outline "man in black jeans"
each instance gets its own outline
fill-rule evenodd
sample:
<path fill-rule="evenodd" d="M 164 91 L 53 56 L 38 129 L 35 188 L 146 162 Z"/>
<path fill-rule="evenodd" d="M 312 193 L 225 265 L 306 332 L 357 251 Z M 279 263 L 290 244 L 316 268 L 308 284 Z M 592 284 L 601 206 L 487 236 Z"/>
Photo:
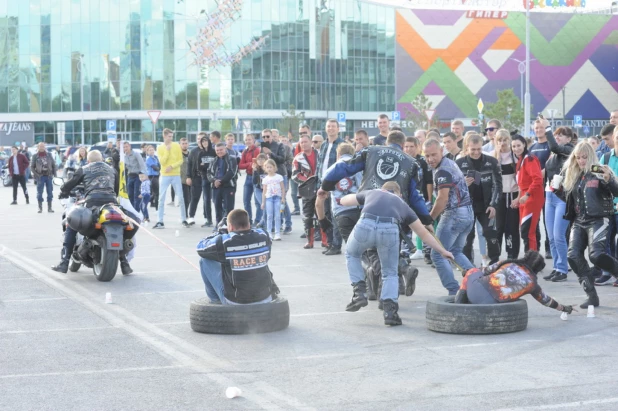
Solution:
<path fill-rule="evenodd" d="M 473 206 L 474 217 L 481 224 L 487 244 L 487 251 L 490 265 L 498 262 L 501 250 L 495 225 L 495 208 L 499 203 L 502 192 L 502 185 L 501 168 L 496 159 L 482 153 L 483 139 L 478 135 L 473 135 L 469 137 L 468 148 L 468 155 L 455 161 L 465 176 Z M 464 255 L 473 263 L 473 257 L 474 227 L 468 235 L 463 251 Z"/>
<path fill-rule="evenodd" d="M 208 180 L 213 184 L 213 197 L 215 205 L 216 222 L 215 227 L 233 209 L 235 190 L 235 179 L 237 168 L 237 163 L 236 158 L 232 158 L 229 154 L 224 143 L 218 143 L 215 148 L 217 157 L 211 166 L 208 171 Z"/>

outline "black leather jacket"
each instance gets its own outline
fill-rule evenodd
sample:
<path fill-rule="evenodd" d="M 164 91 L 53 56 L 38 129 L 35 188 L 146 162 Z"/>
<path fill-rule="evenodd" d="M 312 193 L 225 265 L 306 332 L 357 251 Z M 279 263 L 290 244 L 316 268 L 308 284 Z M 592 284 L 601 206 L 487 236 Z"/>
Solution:
<path fill-rule="evenodd" d="M 187 171 L 187 177 L 192 179 L 198 177 L 207 178 L 207 175 L 210 164 L 215 160 L 216 156 L 216 152 L 212 148 L 208 149 L 203 149 L 199 147 L 195 147 L 190 153 L 188 158 Z"/>
<path fill-rule="evenodd" d="M 235 187 L 236 183 L 237 163 L 236 158 L 231 157 L 228 153 L 223 157 L 224 171 L 223 169 L 222 177 L 218 178 L 217 177 L 219 170 L 219 157 L 216 157 L 212 164 L 209 168 L 207 174 L 208 180 L 213 184 L 217 179 L 221 179 L 221 184 L 220 188 L 231 187 Z"/>
<path fill-rule="evenodd" d="M 550 130 L 545 133 L 549 147 L 552 153 L 546 162 L 545 169 L 545 184 L 550 183 L 555 175 L 560 173 L 565 162 L 569 155 L 573 152 L 574 146 L 570 143 L 563 145 L 559 145 L 555 139 L 551 130 Z M 564 190 L 557 190 L 553 193 L 565 202 L 566 200 Z"/>
<path fill-rule="evenodd" d="M 586 173 L 581 176 L 572 190 L 566 193 L 567 206 L 564 218 L 570 221 L 575 221 L 585 223 L 592 220 L 604 217 L 610 217 L 614 215 L 614 207 L 613 198 L 618 195 L 618 182 L 614 176 L 607 183 L 602 179 L 597 178 L 593 173 Z"/>
<path fill-rule="evenodd" d="M 116 194 L 114 190 L 115 185 L 118 179 L 118 175 L 111 166 L 103 162 L 95 162 L 78 169 L 71 180 L 65 182 L 61 188 L 61 197 L 68 197 L 72 189 L 81 184 L 84 186 L 84 191 L 87 204 L 93 200 L 101 200 L 105 202 L 116 202 Z"/>
<path fill-rule="evenodd" d="M 481 175 L 481 186 L 483 193 L 484 202 L 486 207 L 497 207 L 500 201 L 502 193 L 502 180 L 501 167 L 497 159 L 494 158 L 485 154 L 481 155 L 482 166 L 480 171 Z M 467 174 L 468 170 L 473 170 L 471 157 L 467 156 L 457 160 L 456 162 L 465 177 Z"/>
<path fill-rule="evenodd" d="M 283 176 L 287 176 L 286 155 L 285 147 L 281 144 L 274 141 L 273 140 L 270 144 L 269 148 L 272 153 L 268 154 L 269 158 L 274 160 L 277 165 L 277 173 Z"/>

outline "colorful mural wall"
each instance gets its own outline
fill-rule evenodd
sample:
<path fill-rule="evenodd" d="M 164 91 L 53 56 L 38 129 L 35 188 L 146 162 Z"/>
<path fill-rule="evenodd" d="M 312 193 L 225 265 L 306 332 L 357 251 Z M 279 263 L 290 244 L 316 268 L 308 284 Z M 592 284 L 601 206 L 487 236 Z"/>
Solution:
<path fill-rule="evenodd" d="M 474 118 L 479 114 L 476 107 L 479 97 L 485 102 L 496 101 L 496 90 L 512 88 L 520 98 L 521 76 L 518 66 L 525 58 L 525 14 L 516 12 L 487 14 L 487 18 L 477 18 L 474 13 L 462 11 L 410 10 L 397 10 L 396 19 L 397 51 L 397 90 L 398 108 L 402 113 L 412 109 L 411 102 L 421 91 L 430 98 L 441 119 L 449 119 L 461 117 Z M 531 100 L 534 112 L 555 108 L 561 114 L 563 110 L 563 94 L 566 119 L 578 114 L 587 119 L 608 119 L 610 110 L 618 109 L 618 15 L 577 15 L 565 13 L 531 13 L 531 20 L 531 91 Z"/>

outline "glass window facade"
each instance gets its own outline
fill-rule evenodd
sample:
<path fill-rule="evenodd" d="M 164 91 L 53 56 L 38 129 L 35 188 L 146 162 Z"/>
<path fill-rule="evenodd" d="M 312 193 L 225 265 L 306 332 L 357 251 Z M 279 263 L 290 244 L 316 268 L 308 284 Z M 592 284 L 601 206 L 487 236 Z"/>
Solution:
<path fill-rule="evenodd" d="M 266 37 L 264 45 L 232 66 L 209 67 L 196 65 L 190 43 L 207 24 L 207 15 L 216 11 L 217 2 L 210 0 L 0 0 L 0 113 L 75 113 L 66 123 L 66 133 L 81 133 L 80 112 L 103 112 L 102 120 L 84 120 L 84 132 L 90 134 L 86 141 L 98 141 L 100 133 L 105 131 L 104 118 L 115 118 L 123 125 L 123 111 L 165 110 L 166 117 L 175 117 L 170 111 L 187 110 L 249 110 L 270 109 L 286 111 L 292 105 L 298 110 L 361 111 L 393 110 L 395 102 L 395 10 L 351 0 L 220 0 L 238 4 L 239 11 L 223 30 L 222 43 L 207 51 L 223 56 L 235 53 L 255 39 Z M 153 127 L 145 120 L 129 122 L 128 131 L 137 133 L 148 132 Z M 193 118 L 175 126 L 177 131 L 197 130 L 197 112 Z M 54 133 L 54 128 L 42 123 L 35 128 L 43 133 Z M 208 120 L 203 120 L 202 128 L 209 127 Z"/>

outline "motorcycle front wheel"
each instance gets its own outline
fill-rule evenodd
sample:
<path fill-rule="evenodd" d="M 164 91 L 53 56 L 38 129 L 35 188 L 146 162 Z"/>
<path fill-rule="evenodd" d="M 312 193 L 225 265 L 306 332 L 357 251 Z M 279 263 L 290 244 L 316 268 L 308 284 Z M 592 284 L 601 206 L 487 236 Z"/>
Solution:
<path fill-rule="evenodd" d="M 105 248 L 100 248 L 101 257 L 99 263 L 95 263 L 93 267 L 94 274 L 98 281 L 105 282 L 109 282 L 114 278 L 117 271 L 119 260 L 119 250 L 108 250 Z"/>

